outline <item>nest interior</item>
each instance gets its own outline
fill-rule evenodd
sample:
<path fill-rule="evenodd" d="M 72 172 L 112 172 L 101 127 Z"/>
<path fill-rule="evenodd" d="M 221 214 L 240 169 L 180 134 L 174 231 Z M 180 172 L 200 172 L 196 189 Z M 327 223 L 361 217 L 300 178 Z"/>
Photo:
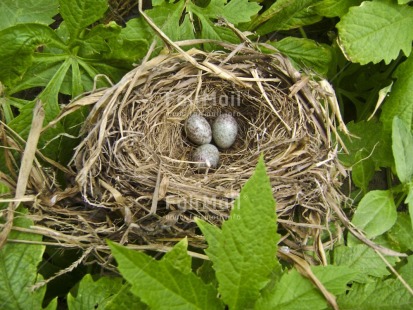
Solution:
<path fill-rule="evenodd" d="M 267 55 L 250 48 L 224 45 L 225 52 L 207 53 L 194 49 L 184 53 L 162 55 L 145 62 L 126 75 L 119 83 L 108 89 L 81 99 L 71 105 L 94 104 L 83 129 L 84 139 L 77 149 L 72 161 L 76 182 L 89 209 L 99 213 L 106 225 L 117 227 L 117 232 L 127 229 L 128 240 L 138 243 L 157 243 L 188 235 L 194 245 L 202 245 L 193 219 L 197 216 L 218 226 L 228 216 L 233 202 L 252 173 L 259 157 L 263 153 L 277 205 L 278 220 L 285 244 L 293 248 L 316 244 L 323 230 L 327 231 L 332 218 L 331 205 L 340 205 L 343 196 L 338 192 L 342 170 L 336 158 L 337 144 L 333 138 L 338 115 L 334 110 L 334 94 L 328 83 L 308 78 L 295 70 L 286 58 L 277 53 Z M 221 150 L 219 168 L 200 173 L 189 160 L 196 146 L 185 137 L 184 122 L 193 113 L 200 113 L 210 122 L 221 113 L 231 113 L 238 122 L 239 130 L 235 144 L 227 150 Z"/>

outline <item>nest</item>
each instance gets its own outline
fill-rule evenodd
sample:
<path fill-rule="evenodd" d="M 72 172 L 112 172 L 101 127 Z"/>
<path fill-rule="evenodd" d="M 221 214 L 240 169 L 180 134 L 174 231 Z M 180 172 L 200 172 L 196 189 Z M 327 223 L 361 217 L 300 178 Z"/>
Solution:
<path fill-rule="evenodd" d="M 330 246 L 337 236 L 330 232 L 331 223 L 335 221 L 332 211 L 341 205 L 343 197 L 339 190 L 343 170 L 336 157 L 338 146 L 336 124 L 342 125 L 333 90 L 327 82 L 298 72 L 287 59 L 278 53 L 264 54 L 254 48 L 221 43 L 222 51 L 207 53 L 196 49 L 158 56 L 139 65 L 114 86 L 88 94 L 68 105 L 59 119 L 73 110 L 86 105 L 93 107 L 82 129 L 82 139 L 70 164 L 70 170 L 60 167 L 73 181 L 73 186 L 62 191 L 42 172 L 42 178 L 48 179 L 50 186 L 43 187 L 32 212 L 34 220 L 56 233 L 48 236 L 68 246 L 92 249 L 97 252 L 104 247 L 104 237 L 153 249 L 162 249 L 182 237 L 187 236 L 191 245 L 197 247 L 206 246 L 193 220 L 197 217 L 219 226 L 229 215 L 234 200 L 253 172 L 259 156 L 263 154 L 276 201 L 279 226 L 283 244 L 300 252 L 317 249 L 320 245 Z M 184 122 L 193 113 L 200 113 L 210 122 L 222 113 L 231 113 L 238 122 L 239 128 L 235 144 L 227 150 L 222 150 L 218 168 L 199 172 L 190 160 L 196 146 L 185 137 Z"/>

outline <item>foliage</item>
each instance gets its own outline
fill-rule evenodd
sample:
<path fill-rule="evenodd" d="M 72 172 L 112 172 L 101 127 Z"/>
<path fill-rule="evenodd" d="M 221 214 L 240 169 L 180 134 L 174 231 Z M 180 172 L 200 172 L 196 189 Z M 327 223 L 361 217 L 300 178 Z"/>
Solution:
<path fill-rule="evenodd" d="M 413 212 L 413 58 L 411 51 L 413 36 L 413 8 L 411 0 L 280 0 L 276 1 L 218 0 L 171 1 L 167 0 L 152 0 L 153 6 L 145 12 L 161 30 L 173 40 L 211 39 L 238 43 L 241 38 L 230 29 L 233 25 L 253 42 L 263 41 L 262 52 L 270 52 L 275 48 L 290 58 L 294 64 L 313 79 L 327 78 L 332 84 L 336 92 L 341 111 L 352 136 L 342 135 L 348 151 L 339 153 L 339 158 L 351 171 L 351 187 L 347 195 L 355 202 L 349 208 L 343 207 L 351 218 L 351 223 L 380 245 L 409 254 L 408 258 L 385 257 L 389 263 L 412 287 Z M 77 286 L 68 291 L 62 289 L 45 298 L 46 287 L 31 292 L 31 287 L 42 280 L 43 269 L 51 266 L 41 259 L 46 249 L 39 245 L 11 242 L 0 250 L 0 309 L 58 307 L 56 296 L 66 296 L 68 309 L 95 308 L 105 309 L 188 308 L 222 308 L 295 309 L 300 308 L 325 309 L 329 306 L 318 289 L 297 270 L 276 259 L 278 237 L 274 206 L 263 162 L 261 160 L 254 175 L 244 188 L 232 211 L 230 219 L 219 229 L 199 219 L 197 222 L 209 245 L 205 252 L 210 260 L 201 264 L 187 254 L 187 240 L 182 240 L 160 259 L 109 243 L 123 278 L 86 274 Z M 34 103 L 41 98 L 48 123 L 61 111 L 61 105 L 86 91 L 109 84 L 107 78 L 115 83 L 146 55 L 152 42 L 157 43 L 152 56 L 162 52 L 164 46 L 153 30 L 141 16 L 131 18 L 121 25 L 113 21 L 104 22 L 108 6 L 108 0 L 43 0 L 39 1 L 3 0 L 0 4 L 0 98 L 1 120 L 24 138 L 29 131 Z M 330 292 L 334 294 L 341 309 L 404 309 L 413 307 L 412 295 L 392 273 L 376 252 L 349 235 L 345 241 L 327 252 L 329 265 L 312 267 L 312 272 Z M 76 137 L 88 111 L 84 109 L 68 116 L 41 136 L 40 151 L 64 165 L 77 143 Z M 23 230 L 32 223 L 23 217 L 24 209 L 18 209 L 22 216 L 16 216 L 16 230 L 11 233 L 10 239 L 35 243 L 41 241 L 41 237 L 29 234 Z M 198 43 L 184 48 L 198 47 L 208 51 L 216 47 L 211 43 Z M 8 176 L 16 173 L 7 170 L 0 152 L 0 171 Z M 1 192 L 7 191 L 4 185 L 0 185 Z"/>

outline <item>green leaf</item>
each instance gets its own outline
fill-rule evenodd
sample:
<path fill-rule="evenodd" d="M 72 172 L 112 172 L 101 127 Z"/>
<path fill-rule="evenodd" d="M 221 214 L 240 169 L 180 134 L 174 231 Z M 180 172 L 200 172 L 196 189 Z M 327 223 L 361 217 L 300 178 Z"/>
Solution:
<path fill-rule="evenodd" d="M 364 310 L 368 309 L 381 310 L 393 310 L 397 309 L 401 310 L 410 309 L 413 307 L 413 297 L 398 279 L 387 279 L 389 280 L 370 282 L 364 284 L 354 283 L 351 288 L 350 292 L 346 295 L 343 295 L 338 298 L 338 305 L 341 310 Z"/>
<path fill-rule="evenodd" d="M 103 309 L 107 303 L 110 297 L 119 291 L 122 285 L 122 278 L 117 278 L 101 277 L 95 282 L 90 274 L 86 274 L 80 282 L 78 286 L 68 294 L 67 301 L 69 310 L 78 310 L 85 309 L 83 310 L 94 309 Z"/>
<path fill-rule="evenodd" d="M 353 62 L 357 62 L 362 64 L 366 64 L 370 62 L 377 63 L 384 60 L 386 64 L 397 58 L 401 49 L 407 57 L 411 51 L 413 36 L 413 29 L 411 26 L 413 22 L 413 7 L 398 5 L 392 1 L 365 1 L 360 6 L 350 8 L 348 14 L 344 15 L 341 20 L 336 26 L 339 30 L 340 46 L 347 58 Z"/>
<path fill-rule="evenodd" d="M 258 34 L 262 35 L 279 30 L 287 30 L 300 27 L 306 25 L 312 24 L 321 20 L 322 17 L 317 14 L 314 9 L 315 5 L 321 0 L 278 0 L 269 8 L 266 11 L 259 15 L 254 19 L 247 26 L 249 30 L 256 30 Z"/>
<path fill-rule="evenodd" d="M 408 258 L 407 256 L 407 263 L 403 266 L 401 267 L 399 272 L 400 274 L 407 283 L 411 286 L 413 286 L 413 257 L 411 254 Z"/>
<path fill-rule="evenodd" d="M 42 277 L 37 272 L 37 266 L 41 261 L 45 247 L 40 245 L 32 244 L 8 242 L 5 246 L 0 249 L 0 306 L 2 310 L 29 309 L 42 309 L 42 301 L 47 287 L 43 287 L 33 292 L 31 290 L 31 286 L 35 285 L 37 281 L 41 281 Z M 30 242 L 41 242 L 42 238 L 40 235 L 13 230 L 7 239 L 20 240 L 24 240 Z M 19 208 L 15 215 L 14 227 L 28 228 L 34 223 L 25 217 L 27 210 Z"/>
<path fill-rule="evenodd" d="M 118 263 L 118 267 L 123 276 L 132 286 L 131 292 L 142 299 L 142 301 L 154 309 L 222 309 L 223 305 L 217 297 L 216 289 L 210 285 L 206 285 L 202 280 L 193 273 L 183 272 L 181 270 L 185 264 L 185 259 L 181 259 L 181 263 L 175 266 L 172 260 L 178 256 L 187 255 L 186 250 L 187 240 L 185 239 L 173 250 L 182 252 L 185 248 L 185 253 L 169 255 L 158 261 L 147 255 L 141 252 L 131 250 L 109 241 L 107 241 L 115 258 Z"/>
<path fill-rule="evenodd" d="M 107 24 L 101 24 L 97 25 L 90 30 L 86 30 L 84 35 L 80 44 L 79 55 L 86 58 L 97 57 L 102 53 L 109 53 L 111 50 L 108 40 L 118 37 L 122 29 L 122 27 L 118 25 L 114 22 L 111 22 Z"/>
<path fill-rule="evenodd" d="M 398 4 L 401 5 L 407 4 L 408 3 L 412 1 L 413 0 L 398 0 Z"/>
<path fill-rule="evenodd" d="M 359 271 L 346 266 L 340 266 L 329 265 L 325 266 L 312 266 L 311 268 L 316 277 L 319 279 L 328 291 L 335 295 L 339 295 L 345 293 L 348 289 L 348 284 L 352 281 L 357 278 Z"/>
<path fill-rule="evenodd" d="M 184 274 L 188 274 L 192 272 L 191 265 L 192 261 L 190 256 L 187 253 L 187 248 L 188 244 L 187 239 L 182 239 L 181 241 L 176 244 L 172 250 L 165 254 L 163 260 L 166 264 L 170 264 L 170 267 L 174 268 L 178 270 Z"/>
<path fill-rule="evenodd" d="M 393 75 L 393 78 L 397 79 L 393 86 L 389 97 L 385 101 L 382 108 L 381 120 L 384 125 L 384 129 L 390 133 L 392 128 L 392 123 L 395 116 L 399 117 L 410 129 L 413 129 L 413 57 L 409 57 L 406 61 L 400 64 Z"/>
<path fill-rule="evenodd" d="M 249 0 L 231 0 L 225 5 L 222 11 L 222 16 L 228 21 L 236 25 L 240 23 L 245 23 L 250 21 L 252 16 L 256 15 L 260 11 L 261 7 L 258 3 L 252 2 L 247 1 Z M 214 1 L 217 2 L 223 2 L 221 1 Z"/>
<path fill-rule="evenodd" d="M 393 226 L 397 219 L 397 212 L 392 193 L 388 190 L 384 191 L 376 190 L 367 193 L 360 202 L 351 221 L 356 227 L 364 231 L 368 238 L 373 238 L 386 232 Z"/>
<path fill-rule="evenodd" d="M 265 291 L 262 297 L 258 300 L 254 309 L 261 310 L 259 309 L 265 310 L 269 309 L 278 310 L 285 310 L 308 309 L 316 310 L 321 309 L 326 309 L 327 303 L 324 297 L 310 281 L 302 276 L 294 268 L 288 272 L 284 273 L 279 282 L 271 290 Z"/>
<path fill-rule="evenodd" d="M 353 136 L 349 136 L 344 134 L 341 136 L 349 152 L 346 154 L 343 153 L 339 154 L 339 158 L 345 165 L 350 167 L 359 162 L 359 159 L 357 153 L 361 152 L 366 155 L 365 160 L 370 160 L 374 162 L 376 169 L 380 167 L 391 167 L 394 161 L 392 155 L 390 135 L 387 135 L 384 131 L 382 123 L 375 121 L 363 121 L 357 123 L 351 122 L 347 124 L 347 127 Z"/>
<path fill-rule="evenodd" d="M 355 185 L 362 189 L 364 193 L 367 192 L 369 184 L 373 177 L 375 172 L 375 164 L 373 160 L 369 158 L 369 154 L 367 154 L 365 150 L 359 150 L 356 154 L 355 159 L 358 161 L 353 165 L 352 170 L 352 179 Z"/>
<path fill-rule="evenodd" d="M 82 0 L 78 1 L 64 0 L 59 0 L 60 8 L 60 13 L 63 18 L 70 33 L 71 39 L 72 41 L 78 39 L 82 31 L 88 26 L 95 22 L 101 18 L 108 8 L 107 0 Z"/>
<path fill-rule="evenodd" d="M 20 24 L 0 31 L 0 52 L 2 56 L 2 60 L 0 63 L 0 79 L 5 85 L 10 87 L 19 80 L 21 75 L 25 72 L 32 63 L 33 55 L 39 47 L 46 45 L 47 46 L 54 46 L 62 49 L 66 48 L 64 44 L 54 32 L 54 31 L 47 26 L 39 24 Z"/>
<path fill-rule="evenodd" d="M 117 294 L 106 303 L 104 310 L 129 310 L 131 309 L 136 310 L 145 309 L 149 309 L 147 305 L 140 301 L 138 297 L 131 293 L 130 288 L 131 288 L 131 284 L 124 284 Z"/>
<path fill-rule="evenodd" d="M 209 245 L 206 252 L 213 263 L 219 285 L 219 291 L 225 303 L 232 309 L 251 308 L 259 296 L 260 292 L 267 284 L 271 273 L 279 264 L 275 257 L 279 238 L 277 231 L 275 205 L 270 182 L 266 172 L 264 163 L 261 156 L 254 173 L 242 189 L 239 197 L 235 202 L 228 221 L 224 222 L 221 230 L 201 220 L 197 220 L 198 225 L 203 233 Z"/>
<path fill-rule="evenodd" d="M 19 24 L 26 23 L 39 23 L 48 25 L 54 22 L 53 18 L 58 12 L 58 0 L 2 0 L 0 3 L 0 30 Z"/>
<path fill-rule="evenodd" d="M 279 41 L 274 42 L 270 44 L 277 48 L 281 52 L 286 55 L 295 63 L 304 68 L 308 68 L 318 73 L 323 76 L 326 76 L 330 68 L 331 64 L 333 60 L 332 52 L 330 47 L 326 45 L 320 44 L 310 39 L 302 38 L 287 37 Z"/>
<path fill-rule="evenodd" d="M 376 239 L 375 242 L 400 252 L 406 252 L 413 249 L 413 231 L 412 222 L 409 214 L 402 212 L 398 212 L 397 220 L 394 226 L 384 235 L 381 237 L 385 240 Z"/>
<path fill-rule="evenodd" d="M 352 247 L 339 246 L 334 249 L 334 265 L 341 266 L 345 266 L 357 272 L 354 281 L 362 283 L 371 282 L 370 278 L 371 276 L 379 278 L 389 275 L 390 273 L 387 268 L 387 266 L 379 256 L 369 247 L 363 244 L 360 244 Z M 391 264 L 395 264 L 398 258 L 390 257 L 385 257 Z"/>
<path fill-rule="evenodd" d="M 319 15 L 327 17 L 334 17 L 338 16 L 340 17 L 347 13 L 350 7 L 359 5 L 364 1 L 362 0 L 324 0 L 320 2 L 314 7 L 314 9 Z"/>
<path fill-rule="evenodd" d="M 411 181 L 413 176 L 413 136 L 409 127 L 407 127 L 403 121 L 396 116 L 393 121 L 392 132 L 392 144 L 393 156 L 394 156 L 397 175 L 402 183 L 407 183 Z"/>

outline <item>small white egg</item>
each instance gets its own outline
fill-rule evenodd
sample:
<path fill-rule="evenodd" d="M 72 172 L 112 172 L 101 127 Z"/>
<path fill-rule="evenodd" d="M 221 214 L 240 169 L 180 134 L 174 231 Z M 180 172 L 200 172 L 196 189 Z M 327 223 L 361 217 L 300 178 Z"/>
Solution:
<path fill-rule="evenodd" d="M 193 153 L 192 157 L 192 161 L 196 163 L 196 168 L 197 166 L 199 170 L 203 170 L 207 168 L 215 168 L 218 166 L 219 160 L 219 152 L 216 146 L 215 146 L 211 144 L 206 144 L 199 146 Z"/>
<path fill-rule="evenodd" d="M 189 140 L 197 145 L 201 145 L 210 143 L 212 139 L 212 134 L 210 125 L 206 119 L 202 116 L 193 112 L 188 118 L 185 122 L 185 132 Z"/>
<path fill-rule="evenodd" d="M 232 146 L 236 139 L 238 131 L 238 125 L 235 119 L 232 115 L 228 114 L 222 114 L 217 117 L 212 126 L 212 135 L 215 143 L 218 147 L 222 149 L 226 149 Z"/>

